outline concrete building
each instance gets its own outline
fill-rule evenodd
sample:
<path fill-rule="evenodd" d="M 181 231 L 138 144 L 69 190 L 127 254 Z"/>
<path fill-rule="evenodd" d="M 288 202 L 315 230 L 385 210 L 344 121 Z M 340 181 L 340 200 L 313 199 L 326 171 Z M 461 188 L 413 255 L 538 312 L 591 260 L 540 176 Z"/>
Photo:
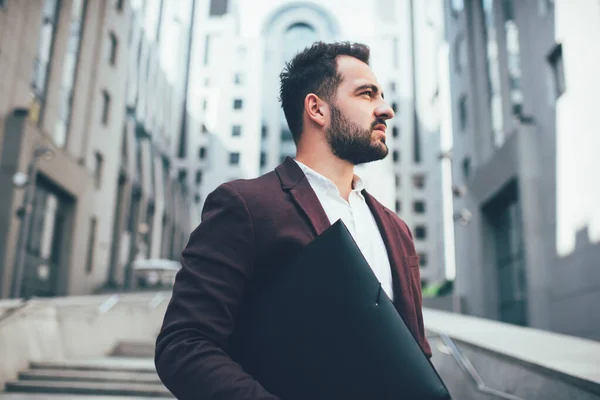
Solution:
<path fill-rule="evenodd" d="M 453 180 L 455 185 L 467 185 L 467 194 L 455 199 L 456 229 L 457 294 L 462 298 L 462 312 L 474 315 L 600 340 L 600 320 L 595 306 L 600 298 L 600 210 L 599 206 L 600 184 L 595 175 L 600 168 L 599 159 L 595 153 L 600 146 L 595 98 L 600 90 L 600 79 L 597 73 L 600 67 L 600 3 L 588 0 L 516 1 L 445 1 L 447 38 L 451 51 L 451 99 L 454 131 Z"/>
<path fill-rule="evenodd" d="M 428 123 L 433 108 L 428 105 L 436 89 L 430 78 L 438 73 L 435 66 L 421 73 L 423 65 L 413 63 L 415 49 L 437 44 L 426 31 L 426 18 L 429 14 L 429 3 L 388 0 L 367 3 L 360 1 L 337 2 L 332 0 L 296 2 L 279 0 L 260 7 L 249 1 L 212 0 L 199 2 L 193 51 L 190 84 L 195 140 L 189 151 L 198 155 L 197 173 L 201 178 L 201 200 L 221 183 L 236 178 L 252 178 L 273 169 L 287 156 L 295 156 L 295 146 L 279 102 L 279 74 L 287 61 L 298 51 L 317 40 L 327 41 L 346 40 L 367 43 L 372 49 L 372 66 L 384 89 L 386 97 L 396 111 L 396 117 L 388 125 L 390 154 L 386 159 L 357 168 L 357 172 L 366 182 L 368 190 L 408 222 L 415 236 L 417 250 L 421 256 L 424 283 L 444 280 L 443 230 L 437 228 L 442 220 L 442 208 L 435 203 L 441 196 L 439 130 L 437 125 Z M 439 19 L 442 23 L 441 3 L 434 2 L 439 9 Z M 431 50 L 435 64 L 437 48 Z"/>
<path fill-rule="evenodd" d="M 182 133 L 181 122 L 185 114 L 185 79 L 178 75 L 169 77 L 160 56 L 161 6 L 152 13 L 153 1 L 142 7 L 139 1 L 34 0 L 30 1 L 4 1 L 0 5 L 0 184 L 0 298 L 15 294 L 14 286 L 21 286 L 18 296 L 46 296 L 90 293 L 101 289 L 109 283 L 119 287 L 128 286 L 132 262 L 137 258 L 159 257 L 176 258 L 189 231 L 190 191 L 176 181 L 176 171 L 173 166 L 175 144 Z M 163 44 L 176 52 L 170 56 L 184 65 L 176 74 L 186 69 L 185 48 L 190 36 L 183 21 L 179 39 L 183 50 L 169 43 Z M 31 184 L 19 189 L 13 182 L 14 173 L 27 171 L 33 164 Z M 30 192 L 32 201 L 21 216 L 30 211 L 30 222 L 17 216 L 25 194 Z M 24 254 L 22 280 L 15 272 L 18 254 Z M 24 184 L 23 174 L 14 183 Z M 154 23 L 155 37 L 148 33 Z M 165 98 L 169 107 L 157 100 Z M 187 15 L 183 8 L 178 15 Z"/>

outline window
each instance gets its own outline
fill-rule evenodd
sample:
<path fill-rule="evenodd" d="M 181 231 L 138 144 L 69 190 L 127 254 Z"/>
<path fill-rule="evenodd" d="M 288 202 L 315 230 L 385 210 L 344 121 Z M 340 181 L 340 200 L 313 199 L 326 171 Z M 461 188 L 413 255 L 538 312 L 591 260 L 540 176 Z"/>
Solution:
<path fill-rule="evenodd" d="M 133 233 L 137 229 L 136 225 L 138 220 L 141 196 L 140 190 L 138 186 L 134 186 L 130 197 L 127 227 L 127 232 Z"/>
<path fill-rule="evenodd" d="M 488 104 L 491 120 L 492 143 L 498 148 L 503 144 L 505 139 L 503 115 L 503 110 L 501 90 L 500 69 L 499 63 L 497 33 L 494 9 L 492 0 L 481 0 L 481 8 L 483 13 L 484 27 L 484 39 L 487 63 L 488 97 Z"/>
<path fill-rule="evenodd" d="M 186 185 L 187 177 L 187 170 L 183 168 L 179 170 L 178 175 L 178 179 L 179 181 L 182 185 Z"/>
<path fill-rule="evenodd" d="M 241 110 L 243 106 L 243 102 L 242 99 L 234 99 L 233 106 L 234 110 Z"/>
<path fill-rule="evenodd" d="M 124 5 L 124 0 L 117 0 L 116 3 L 116 9 L 119 11 L 123 11 Z"/>
<path fill-rule="evenodd" d="M 562 44 L 557 44 L 549 55 L 548 60 L 550 64 L 552 69 L 553 82 L 554 88 L 553 88 L 555 99 L 559 98 L 566 90 L 566 86 L 564 74 L 564 68 L 562 50 Z"/>
<path fill-rule="evenodd" d="M 399 162 L 400 157 L 399 152 L 398 150 L 394 150 L 393 153 L 393 161 L 395 162 Z"/>
<path fill-rule="evenodd" d="M 419 258 L 419 263 L 420 267 L 426 267 L 428 264 L 428 254 L 423 252 L 422 252 L 418 254 Z"/>
<path fill-rule="evenodd" d="M 37 53 L 34 63 L 33 79 L 32 86 L 36 98 L 43 101 L 45 97 L 48 75 L 55 34 L 55 28 L 58 16 L 58 0 L 43 0 L 43 6 L 42 17 L 40 34 Z"/>
<path fill-rule="evenodd" d="M 398 127 L 394 126 L 393 128 L 392 126 L 392 135 L 395 139 L 396 138 L 399 136 L 399 131 Z"/>
<path fill-rule="evenodd" d="M 394 112 L 395 114 L 397 111 L 397 104 L 396 102 L 392 102 L 392 106 L 391 104 L 392 109 Z"/>
<path fill-rule="evenodd" d="M 47 220 L 47 215 L 55 214 L 56 204 L 54 197 L 49 194 L 45 188 L 41 189 L 35 188 L 37 189 L 34 194 L 33 199 L 31 219 L 32 226 L 36 226 L 36 229 L 32 229 L 28 239 L 27 249 L 33 254 L 37 255 L 41 254 L 43 246 L 45 229 L 43 229 L 44 224 Z M 50 199 L 51 204 L 48 203 Z"/>
<path fill-rule="evenodd" d="M 236 125 L 232 126 L 232 136 L 237 137 L 241 136 L 241 129 L 242 129 L 240 125 Z"/>
<path fill-rule="evenodd" d="M 109 64 L 113 66 L 116 65 L 117 52 L 118 44 L 118 40 L 116 36 L 113 32 L 109 32 Z"/>
<path fill-rule="evenodd" d="M 464 0 L 450 0 L 451 11 L 452 11 L 453 16 L 456 16 L 462 12 L 464 8 Z"/>
<path fill-rule="evenodd" d="M 462 162 L 462 169 L 463 177 L 466 179 L 468 179 L 470 175 L 470 167 L 471 161 L 469 157 L 465 157 Z"/>
<path fill-rule="evenodd" d="M 265 166 L 267 161 L 266 154 L 265 152 L 261 152 L 260 157 L 260 167 L 264 167 Z"/>
<path fill-rule="evenodd" d="M 527 264 L 525 255 L 524 236 L 522 209 L 518 195 L 518 184 L 517 180 L 512 180 L 502 191 L 484 205 L 482 209 L 489 224 L 491 234 L 489 238 L 492 246 L 488 254 L 495 259 L 498 315 L 500 321 L 526 326 L 528 322 L 527 305 L 528 299 L 527 295 L 528 291 Z"/>
<path fill-rule="evenodd" d="M 196 173 L 195 182 L 198 186 L 201 183 L 202 179 L 202 171 L 200 170 L 199 169 Z"/>
<path fill-rule="evenodd" d="M 194 196 L 194 200 L 196 204 L 199 204 L 201 199 L 199 194 L 197 194 Z"/>
<path fill-rule="evenodd" d="M 210 35 L 206 35 L 205 40 L 204 59 L 204 64 L 205 66 L 208 65 L 209 61 L 209 55 L 210 49 L 211 37 Z M 208 86 L 208 78 L 206 78 L 205 81 L 205 86 Z"/>
<path fill-rule="evenodd" d="M 267 126 L 263 124 L 261 130 L 261 136 L 262 138 L 266 138 L 268 134 L 268 130 Z"/>
<path fill-rule="evenodd" d="M 401 182 L 401 178 L 399 174 L 396 174 L 395 177 L 395 187 L 398 188 L 400 187 Z"/>
<path fill-rule="evenodd" d="M 229 164 L 232 165 L 239 165 L 240 158 L 240 154 L 238 152 L 234 152 L 229 154 Z"/>
<path fill-rule="evenodd" d="M 412 154 L 414 163 L 419 164 L 422 160 L 421 144 L 420 125 L 421 123 L 417 117 L 416 119 L 416 113 L 415 115 L 413 129 L 413 150 Z"/>
<path fill-rule="evenodd" d="M 206 148 L 204 147 L 200 147 L 199 152 L 199 159 L 202 160 L 206 157 Z"/>
<path fill-rule="evenodd" d="M 459 116 L 459 123 L 460 129 L 463 133 L 466 130 L 467 126 L 467 99 L 466 95 L 462 94 L 459 100 L 459 108 L 458 112 Z"/>
<path fill-rule="evenodd" d="M 426 239 L 427 235 L 427 232 L 426 227 L 422 225 L 418 225 L 415 229 L 415 238 L 421 240 L 422 240 Z"/>
<path fill-rule="evenodd" d="M 242 74 L 240 73 L 236 73 L 234 77 L 234 83 L 237 85 L 241 85 L 243 82 Z"/>
<path fill-rule="evenodd" d="M 102 180 L 103 168 L 103 157 L 101 153 L 99 152 L 95 152 L 95 161 L 94 180 L 96 189 L 99 189 L 101 185 Z"/>
<path fill-rule="evenodd" d="M 228 1 L 226 0 L 211 0 L 210 3 L 210 8 L 209 15 L 212 16 L 221 16 L 226 14 L 227 13 L 227 9 Z"/>
<path fill-rule="evenodd" d="M 395 211 L 396 213 L 400 213 L 401 211 L 401 202 L 400 200 L 396 200 L 395 205 Z"/>
<path fill-rule="evenodd" d="M 420 201 L 415 201 L 413 204 L 413 208 L 414 212 L 418 214 L 422 214 L 425 213 L 425 203 L 426 202 L 418 200 Z"/>
<path fill-rule="evenodd" d="M 424 189 L 425 187 L 425 175 L 421 174 L 417 174 L 413 176 L 413 184 L 415 188 L 420 189 Z"/>
<path fill-rule="evenodd" d="M 396 91 L 396 83 L 394 82 L 390 82 L 389 88 L 390 86 L 390 91 L 393 95 Z"/>
<path fill-rule="evenodd" d="M 515 115 L 520 115 L 523 102 L 523 94 L 521 90 L 521 64 L 520 55 L 519 32 L 517 24 L 514 15 L 514 7 L 513 0 L 503 0 L 502 4 L 503 8 L 505 40 L 505 44 L 507 53 L 508 80 L 510 95 L 511 107 Z"/>
<path fill-rule="evenodd" d="M 295 23 L 288 28 L 284 34 L 282 48 L 284 61 L 289 61 L 299 51 L 300 51 L 320 39 L 314 27 L 305 23 Z"/>
<path fill-rule="evenodd" d="M 204 99 L 203 102 L 203 110 L 206 111 L 208 103 L 207 99 Z"/>
<path fill-rule="evenodd" d="M 88 238 L 88 249 L 86 259 L 86 264 L 85 268 L 87 273 L 89 274 L 93 271 L 94 263 L 94 257 L 95 241 L 97 226 L 97 220 L 95 216 L 90 219 L 90 226 Z"/>
<path fill-rule="evenodd" d="M 464 34 L 461 33 L 456 36 L 454 47 L 455 69 L 457 73 L 461 73 L 464 69 L 466 65 L 467 59 L 465 40 Z"/>
<path fill-rule="evenodd" d="M 101 120 L 103 125 L 107 125 L 109 120 L 111 98 L 109 94 L 106 90 L 103 90 L 102 94 L 103 98 L 102 113 L 102 120 Z"/>
<path fill-rule="evenodd" d="M 205 134 L 209 132 L 205 124 L 202 124 L 202 126 L 201 130 L 203 134 Z"/>
<path fill-rule="evenodd" d="M 55 144 L 59 147 L 64 147 L 67 140 L 67 136 L 71 118 L 73 99 L 73 89 L 77 73 L 77 68 L 82 32 L 82 23 L 86 0 L 74 0 L 71 9 L 71 16 L 68 43 L 64 56 L 58 107 L 59 114 L 55 126 L 53 137 Z"/>

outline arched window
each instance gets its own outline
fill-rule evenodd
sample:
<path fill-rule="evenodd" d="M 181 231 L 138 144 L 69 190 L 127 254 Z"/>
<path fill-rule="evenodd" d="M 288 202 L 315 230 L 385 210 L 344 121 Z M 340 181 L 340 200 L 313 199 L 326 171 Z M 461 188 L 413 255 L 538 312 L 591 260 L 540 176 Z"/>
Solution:
<path fill-rule="evenodd" d="M 288 28 L 284 34 L 283 47 L 284 60 L 289 61 L 299 51 L 310 45 L 316 41 L 318 41 L 318 36 L 316 30 L 311 26 L 305 23 L 295 23 Z"/>

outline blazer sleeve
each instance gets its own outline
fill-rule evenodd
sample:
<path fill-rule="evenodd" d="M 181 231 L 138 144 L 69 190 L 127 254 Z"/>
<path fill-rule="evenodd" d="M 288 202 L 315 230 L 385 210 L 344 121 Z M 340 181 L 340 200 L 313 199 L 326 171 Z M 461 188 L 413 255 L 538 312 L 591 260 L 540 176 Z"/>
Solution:
<path fill-rule="evenodd" d="M 181 258 L 181 268 L 176 277 L 172 297 L 167 308 L 162 327 L 156 342 L 155 363 L 159 377 L 168 389 L 180 400 L 194 399 L 263 400 L 278 400 L 276 396 L 272 395 L 230 358 L 227 351 L 228 339 L 234 329 L 234 323 L 245 285 L 252 275 L 255 255 L 254 228 L 247 205 L 231 182 L 220 186 L 207 197 L 202 214 L 202 222 L 192 233 Z"/>

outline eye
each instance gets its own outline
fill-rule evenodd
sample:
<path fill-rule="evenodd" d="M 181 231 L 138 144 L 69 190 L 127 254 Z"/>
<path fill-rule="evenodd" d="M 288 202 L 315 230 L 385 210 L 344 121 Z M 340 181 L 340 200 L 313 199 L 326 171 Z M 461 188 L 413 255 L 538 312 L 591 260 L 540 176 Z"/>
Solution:
<path fill-rule="evenodd" d="M 362 92 L 361 95 L 367 95 L 368 97 L 372 97 L 373 94 L 371 90 L 367 90 L 369 91 Z"/>

